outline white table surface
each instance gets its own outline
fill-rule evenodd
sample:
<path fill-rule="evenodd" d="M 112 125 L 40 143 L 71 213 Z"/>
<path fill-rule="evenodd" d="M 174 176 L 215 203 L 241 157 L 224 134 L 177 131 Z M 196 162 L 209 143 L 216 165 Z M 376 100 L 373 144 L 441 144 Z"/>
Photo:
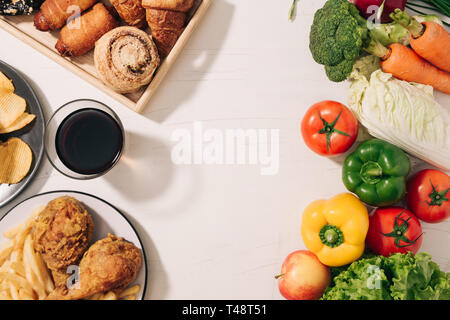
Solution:
<path fill-rule="evenodd" d="M 312 60 L 308 47 L 309 28 L 315 12 L 325 1 L 301 0 L 295 23 L 288 22 L 287 16 L 291 0 L 215 0 L 208 12 L 155 96 L 140 116 L 4 31 L 0 30 L 0 58 L 26 75 L 37 92 L 45 110 L 47 119 L 56 108 L 73 99 L 87 98 L 96 99 L 113 107 L 122 119 L 126 132 L 127 145 L 125 155 L 119 164 L 104 177 L 89 181 L 72 180 L 60 175 L 45 158 L 36 178 L 26 190 L 10 204 L 0 210 L 0 217 L 16 203 L 34 194 L 53 190 L 68 189 L 92 193 L 114 204 L 131 218 L 141 235 L 147 250 L 150 269 L 148 299 L 281 299 L 274 276 L 278 274 L 285 256 L 292 251 L 304 248 L 300 234 L 301 211 L 313 200 L 330 197 L 346 190 L 341 181 L 341 159 L 333 160 L 317 156 L 306 147 L 300 135 L 299 123 L 307 108 L 318 101 L 329 99 L 346 103 L 348 83 L 336 84 L 328 81 L 322 68 Z M 192 130 L 194 121 L 202 121 L 205 128 L 230 129 L 280 129 L 280 166 L 278 175 L 262 176 L 258 165 L 176 165 L 171 161 L 172 131 L 182 128 Z M 449 220 L 438 225 L 426 225 L 422 251 L 430 252 L 443 269 L 450 272 Z M 450 99 L 439 93 L 438 100 L 448 107 Z"/>

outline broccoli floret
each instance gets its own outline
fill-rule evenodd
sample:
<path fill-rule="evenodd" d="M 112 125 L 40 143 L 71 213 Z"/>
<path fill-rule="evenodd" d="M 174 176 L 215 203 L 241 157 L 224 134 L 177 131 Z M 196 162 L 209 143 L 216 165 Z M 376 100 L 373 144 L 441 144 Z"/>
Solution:
<path fill-rule="evenodd" d="M 366 44 L 368 40 L 368 30 L 365 19 L 359 15 L 359 11 L 356 6 L 346 0 L 328 0 L 323 7 L 316 12 L 314 18 L 310 33 L 310 50 L 315 61 L 325 66 L 326 72 L 330 80 L 337 82 L 344 81 L 352 71 L 354 60 L 360 56 L 363 48 Z"/>
<path fill-rule="evenodd" d="M 330 80 L 335 82 L 339 82 L 343 81 L 348 78 L 352 71 L 353 70 L 354 60 L 342 60 L 339 64 L 334 66 L 326 65 L 325 64 L 325 69 L 327 76 Z"/>

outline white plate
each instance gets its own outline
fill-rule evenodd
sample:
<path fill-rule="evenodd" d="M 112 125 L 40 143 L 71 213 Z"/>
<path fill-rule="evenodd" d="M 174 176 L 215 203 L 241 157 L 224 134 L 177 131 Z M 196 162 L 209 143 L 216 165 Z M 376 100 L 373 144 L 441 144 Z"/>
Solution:
<path fill-rule="evenodd" d="M 144 299 L 147 285 L 147 262 L 144 248 L 139 236 L 129 220 L 117 208 L 105 201 L 92 195 L 75 191 L 53 191 L 36 195 L 23 201 L 8 211 L 0 220 L 0 239 L 3 232 L 19 224 L 27 219 L 35 208 L 42 205 L 46 205 L 50 201 L 58 197 L 67 195 L 73 197 L 82 202 L 86 209 L 91 215 L 95 225 L 93 235 L 93 242 L 106 237 L 108 233 L 121 237 L 131 242 L 142 250 L 143 258 L 143 262 L 134 284 L 139 284 L 141 289 L 136 298 L 140 300 Z M 7 239 L 2 239 L 0 243 L 4 242 Z"/>

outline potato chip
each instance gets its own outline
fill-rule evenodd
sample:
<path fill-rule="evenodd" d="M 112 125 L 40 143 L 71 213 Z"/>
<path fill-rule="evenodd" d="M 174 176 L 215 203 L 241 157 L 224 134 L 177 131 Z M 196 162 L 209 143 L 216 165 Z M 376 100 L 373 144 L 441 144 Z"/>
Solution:
<path fill-rule="evenodd" d="M 14 87 L 12 81 L 6 77 L 3 73 L 0 72 L 0 93 L 1 91 L 8 92 L 14 92 Z"/>
<path fill-rule="evenodd" d="M 27 174 L 29 172 L 32 162 L 32 152 L 29 146 L 25 142 L 18 138 L 14 138 L 9 139 L 6 143 L 0 144 L 0 183 L 13 184 L 20 182 Z"/>
<path fill-rule="evenodd" d="M 4 129 L 7 128 L 15 122 L 25 111 L 26 105 L 26 101 L 21 97 L 11 92 L 5 93 L 7 92 L 0 91 L 0 129 Z"/>
<path fill-rule="evenodd" d="M 25 112 L 12 124 L 8 127 L 4 129 L 0 128 L 0 134 L 10 133 L 19 130 L 23 128 L 33 121 L 35 119 L 35 115 Z"/>

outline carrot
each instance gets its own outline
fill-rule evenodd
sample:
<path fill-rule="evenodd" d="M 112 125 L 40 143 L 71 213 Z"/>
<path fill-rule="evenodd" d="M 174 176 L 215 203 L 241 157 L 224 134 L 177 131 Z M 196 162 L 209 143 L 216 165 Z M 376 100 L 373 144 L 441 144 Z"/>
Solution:
<path fill-rule="evenodd" d="M 444 71 L 450 72 L 450 34 L 440 25 L 434 22 L 424 22 L 423 24 L 425 28 L 424 33 L 420 36 L 416 38 L 411 36 L 410 42 L 414 51 L 422 57 Z"/>
<path fill-rule="evenodd" d="M 389 16 L 395 21 L 406 28 L 410 33 L 410 44 L 414 51 L 419 55 L 437 67 L 445 71 L 450 72 L 450 34 L 446 31 L 444 27 L 434 22 L 426 22 L 420 23 L 415 19 L 410 17 L 406 12 L 397 9 Z"/>
<path fill-rule="evenodd" d="M 391 74 L 398 79 L 432 86 L 436 89 L 450 95 L 450 73 L 444 71 L 439 69 L 422 58 L 411 49 L 399 43 L 395 43 L 388 46 L 388 48 L 384 47 L 381 43 L 375 41 L 371 41 L 370 45 L 365 49 L 370 53 L 381 58 L 381 62 L 380 64 L 383 71 Z"/>

